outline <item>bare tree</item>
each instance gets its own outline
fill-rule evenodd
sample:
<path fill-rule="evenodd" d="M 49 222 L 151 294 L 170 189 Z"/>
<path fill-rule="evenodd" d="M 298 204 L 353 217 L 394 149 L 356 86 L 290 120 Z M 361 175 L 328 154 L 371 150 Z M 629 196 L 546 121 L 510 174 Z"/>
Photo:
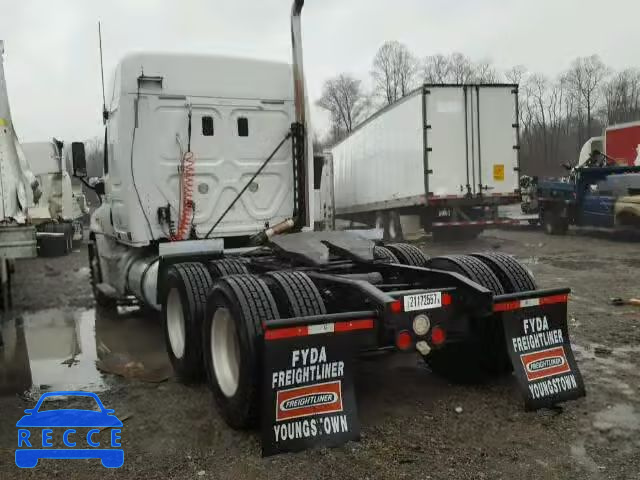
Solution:
<path fill-rule="evenodd" d="M 640 118 L 640 70 L 633 68 L 629 68 L 617 73 L 608 81 L 603 86 L 602 92 L 604 99 L 604 110 L 602 113 L 603 120 L 608 124 L 632 121 Z"/>
<path fill-rule="evenodd" d="M 480 83 L 498 83 L 500 75 L 490 60 L 483 60 L 472 65 L 472 81 Z"/>
<path fill-rule="evenodd" d="M 587 57 L 580 57 L 574 60 L 568 72 L 567 77 L 571 84 L 574 91 L 577 95 L 586 114 L 586 134 L 588 138 L 592 133 L 592 123 L 593 113 L 599 99 L 600 87 L 608 72 L 607 68 L 598 55 L 594 55 Z"/>
<path fill-rule="evenodd" d="M 388 41 L 381 46 L 374 58 L 371 74 L 373 78 L 376 93 L 383 98 L 386 104 L 391 104 L 407 94 L 413 87 L 417 69 L 417 62 L 414 56 L 405 45 L 395 41 Z"/>
<path fill-rule="evenodd" d="M 332 134 L 333 139 L 335 142 L 351 132 L 364 117 L 367 114 L 370 104 L 368 97 L 363 92 L 360 81 L 347 74 L 341 74 L 336 77 L 325 81 L 322 92 L 321 98 L 317 101 L 317 105 L 329 111 L 331 116 Z"/>
<path fill-rule="evenodd" d="M 425 83 L 442 84 L 449 82 L 450 72 L 450 62 L 448 57 L 442 54 L 437 54 L 425 57 L 422 68 L 422 73 Z"/>
<path fill-rule="evenodd" d="M 507 80 L 508 81 L 513 84 L 520 84 L 525 77 L 527 73 L 527 68 L 523 65 L 516 65 L 505 72 L 504 74 Z"/>
<path fill-rule="evenodd" d="M 457 52 L 452 54 L 449 59 L 449 68 L 450 73 L 449 77 L 452 83 L 461 84 L 469 83 L 473 77 L 474 71 L 472 62 L 468 57 L 460 53 Z"/>

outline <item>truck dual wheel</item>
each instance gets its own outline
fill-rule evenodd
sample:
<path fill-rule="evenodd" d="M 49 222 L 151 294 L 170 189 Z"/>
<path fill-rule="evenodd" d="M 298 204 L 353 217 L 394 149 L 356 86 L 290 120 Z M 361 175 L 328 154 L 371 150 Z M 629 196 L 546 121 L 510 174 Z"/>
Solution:
<path fill-rule="evenodd" d="M 100 264 L 98 254 L 97 244 L 95 238 L 91 237 L 88 244 L 88 259 L 90 270 L 90 281 L 95 301 L 98 306 L 107 309 L 116 309 L 116 303 L 114 299 L 108 297 L 98 290 L 97 285 L 103 282 L 103 278 Z"/>
<path fill-rule="evenodd" d="M 401 264 L 419 267 L 425 267 L 430 258 L 418 248 L 412 245 L 404 243 L 392 243 L 385 245 L 386 249 L 392 252 Z"/>
<path fill-rule="evenodd" d="M 545 232 L 550 235 L 565 235 L 568 230 L 568 220 L 560 216 L 557 212 L 551 211 L 544 211 L 543 214 L 542 222 Z"/>
<path fill-rule="evenodd" d="M 229 258 L 227 259 L 216 260 L 209 262 L 208 267 L 210 273 L 213 279 L 216 279 L 227 275 L 244 274 L 249 273 L 244 263 L 236 259 Z"/>
<path fill-rule="evenodd" d="M 447 344 L 443 348 L 433 350 L 429 355 L 423 357 L 433 372 L 455 382 L 464 383 L 478 383 L 509 373 L 512 368 L 507 352 L 502 325 L 498 318 L 492 316 L 484 318 L 470 319 L 470 324 L 472 340 Z M 490 268 L 477 258 L 463 255 L 452 255 L 432 258 L 426 266 L 432 268 L 459 273 L 490 290 L 496 295 L 506 293 L 499 279 Z"/>
<path fill-rule="evenodd" d="M 268 286 L 276 301 L 281 318 L 290 318 L 317 315 L 322 315 L 326 313 L 324 302 L 316 286 L 306 274 L 302 272 L 290 271 L 280 271 L 278 272 L 270 272 L 265 277 Z"/>
<path fill-rule="evenodd" d="M 391 263 L 400 263 L 400 262 L 396 255 L 388 248 L 384 246 L 374 246 L 373 255 L 375 259 L 383 260 L 387 260 Z"/>
<path fill-rule="evenodd" d="M 253 275 L 235 275 L 217 280 L 209 296 L 202 331 L 204 350 L 204 363 L 208 382 L 221 415 L 231 428 L 244 429 L 256 426 L 259 418 L 259 410 L 261 363 L 261 343 L 263 335 L 262 322 L 280 318 L 276 302 L 265 281 Z"/>
<path fill-rule="evenodd" d="M 538 289 L 532 274 L 519 262 L 509 255 L 495 252 L 486 252 L 484 253 L 475 253 L 470 255 L 477 258 L 490 268 L 500 281 L 504 289 L 505 293 L 514 293 Z"/>
<path fill-rule="evenodd" d="M 192 262 L 185 262 L 170 266 L 166 275 L 165 293 L 162 303 L 162 317 L 167 351 L 177 377 L 184 382 L 196 382 L 202 379 L 203 373 L 203 356 L 201 334 L 201 328 L 206 309 L 208 295 L 213 285 L 211 277 L 207 269 L 202 263 Z"/>

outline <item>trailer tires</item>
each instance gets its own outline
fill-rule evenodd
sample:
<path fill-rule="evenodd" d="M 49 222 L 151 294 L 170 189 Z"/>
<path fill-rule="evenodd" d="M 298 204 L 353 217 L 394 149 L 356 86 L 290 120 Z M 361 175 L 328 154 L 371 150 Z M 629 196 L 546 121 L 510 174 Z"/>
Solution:
<path fill-rule="evenodd" d="M 490 252 L 472 254 L 473 257 L 477 258 L 490 268 L 500 281 L 504 289 L 505 293 L 514 293 L 538 289 L 536 283 L 531 273 L 520 263 L 512 257 L 506 254 Z"/>
<path fill-rule="evenodd" d="M 481 383 L 496 377 L 511 373 L 512 367 L 508 355 L 502 325 L 499 318 L 493 316 L 470 321 L 472 340 L 446 344 L 442 349 L 435 349 L 428 355 L 423 357 L 433 372 L 455 382 L 462 383 Z M 497 295 L 505 293 L 504 289 L 500 281 L 490 268 L 478 259 L 474 257 L 462 255 L 452 255 L 433 258 L 428 262 L 428 267 L 459 273 L 490 290 Z"/>
<path fill-rule="evenodd" d="M 373 252 L 374 258 L 381 260 L 387 260 L 391 263 L 400 263 L 398 257 L 388 248 L 384 246 L 375 246 Z"/>
<path fill-rule="evenodd" d="M 302 272 L 290 271 L 280 271 L 276 272 L 271 272 L 266 275 L 270 289 L 276 301 L 281 318 L 290 318 L 326 314 L 326 308 L 323 300 L 316 286 L 306 274 Z"/>
<path fill-rule="evenodd" d="M 208 267 L 211 276 L 215 279 L 230 275 L 243 274 L 247 274 L 249 273 L 245 265 L 240 261 L 236 259 L 223 259 L 209 262 Z"/>
<path fill-rule="evenodd" d="M 404 243 L 391 243 L 384 246 L 395 255 L 401 264 L 418 267 L 425 267 L 430 258 L 423 253 L 420 249 L 412 245 Z"/>
<path fill-rule="evenodd" d="M 170 361 L 178 378 L 187 383 L 196 382 L 202 379 L 204 373 L 201 334 L 201 327 L 206 309 L 208 295 L 213 285 L 211 277 L 203 263 L 189 262 L 175 264 L 169 267 L 166 274 L 165 289 L 165 294 L 162 300 L 162 312 L 163 326 L 166 346 Z"/>
<path fill-rule="evenodd" d="M 215 284 L 208 299 L 206 313 L 202 328 L 203 347 L 205 352 L 204 361 L 208 384 L 213 393 L 219 412 L 229 426 L 236 429 L 247 429 L 256 425 L 259 418 L 259 403 L 261 379 L 261 364 L 263 328 L 262 323 L 266 321 L 279 318 L 276 302 L 264 280 L 252 275 L 235 275 L 219 279 Z"/>

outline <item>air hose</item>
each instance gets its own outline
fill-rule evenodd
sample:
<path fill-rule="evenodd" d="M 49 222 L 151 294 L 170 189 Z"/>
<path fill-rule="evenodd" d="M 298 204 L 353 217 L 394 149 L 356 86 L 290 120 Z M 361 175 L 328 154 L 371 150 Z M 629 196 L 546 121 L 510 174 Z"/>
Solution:
<path fill-rule="evenodd" d="M 178 227 L 176 232 L 171 232 L 171 241 L 177 241 L 186 239 L 189 235 L 193 218 L 194 208 L 194 204 L 192 198 L 193 194 L 195 167 L 194 155 L 191 151 L 191 128 L 192 112 L 189 108 L 188 117 L 188 143 L 187 150 L 182 156 L 179 171 L 181 175 L 180 180 L 180 198 Z"/>

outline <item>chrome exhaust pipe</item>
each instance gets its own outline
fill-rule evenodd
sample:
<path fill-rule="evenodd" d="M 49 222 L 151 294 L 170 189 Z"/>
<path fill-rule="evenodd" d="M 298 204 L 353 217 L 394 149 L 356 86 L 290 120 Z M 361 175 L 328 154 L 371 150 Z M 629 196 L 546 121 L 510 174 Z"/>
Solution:
<path fill-rule="evenodd" d="M 291 20 L 292 49 L 293 61 L 294 98 L 296 122 L 303 125 L 306 131 L 306 101 L 303 62 L 302 40 L 301 27 L 301 12 L 304 5 L 304 0 L 294 0 L 292 7 Z"/>

